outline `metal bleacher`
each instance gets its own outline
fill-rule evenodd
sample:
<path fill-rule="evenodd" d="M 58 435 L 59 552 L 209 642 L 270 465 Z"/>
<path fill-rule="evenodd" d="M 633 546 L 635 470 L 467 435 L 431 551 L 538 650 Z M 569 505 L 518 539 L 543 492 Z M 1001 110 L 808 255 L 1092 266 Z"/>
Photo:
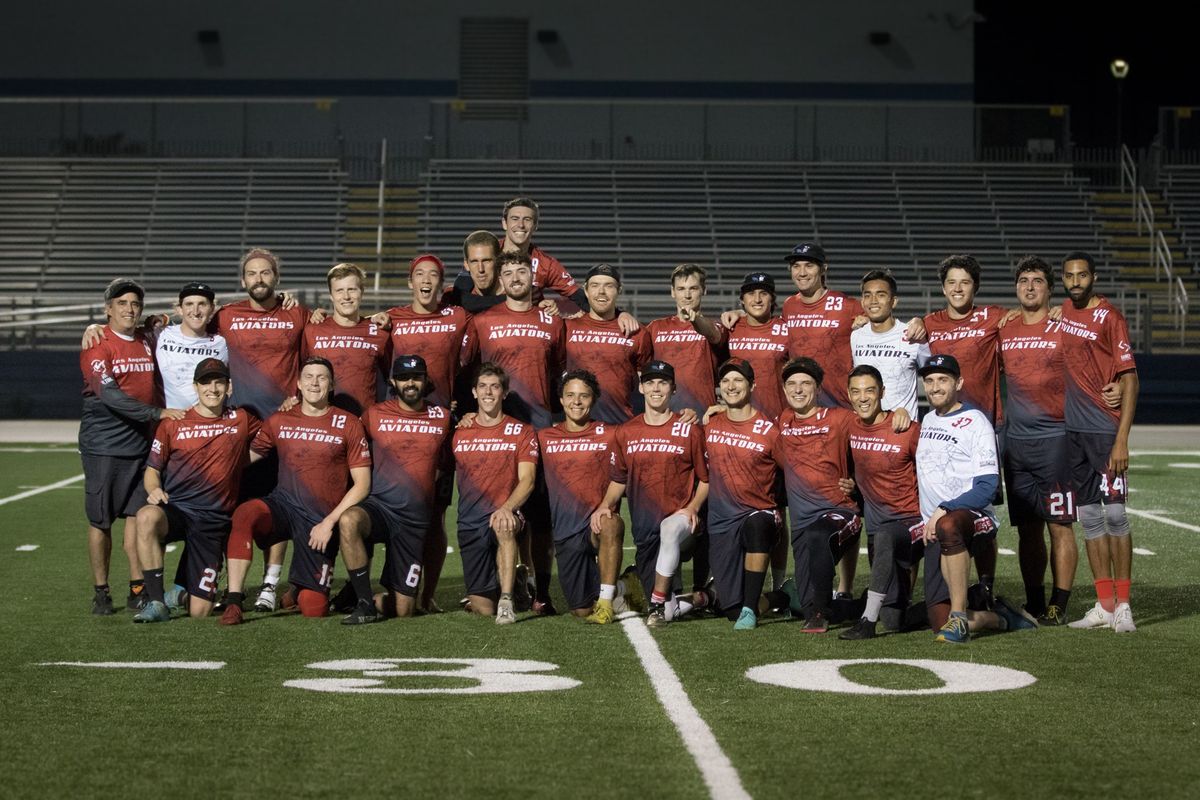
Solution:
<path fill-rule="evenodd" d="M 1162 167 L 1159 177 L 1160 186 L 1165 200 L 1169 203 L 1181 235 L 1180 242 L 1184 250 L 1188 263 L 1195 264 L 1200 260 L 1200 165 L 1173 165 Z"/>

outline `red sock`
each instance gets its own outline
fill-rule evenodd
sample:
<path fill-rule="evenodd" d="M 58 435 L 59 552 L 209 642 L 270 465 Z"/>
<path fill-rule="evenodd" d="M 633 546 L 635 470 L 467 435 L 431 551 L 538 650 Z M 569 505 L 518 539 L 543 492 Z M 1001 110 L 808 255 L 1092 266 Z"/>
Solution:
<path fill-rule="evenodd" d="M 665 594 L 660 592 L 654 591 L 651 596 L 651 602 L 655 604 L 665 604 L 667 598 Z"/>
<path fill-rule="evenodd" d="M 1115 610 L 1114 591 L 1114 581 L 1110 578 L 1101 578 L 1094 581 L 1097 599 L 1103 609 L 1111 614 Z"/>
<path fill-rule="evenodd" d="M 1116 604 L 1129 603 L 1131 579 L 1118 579 L 1114 581 L 1115 586 Z"/>

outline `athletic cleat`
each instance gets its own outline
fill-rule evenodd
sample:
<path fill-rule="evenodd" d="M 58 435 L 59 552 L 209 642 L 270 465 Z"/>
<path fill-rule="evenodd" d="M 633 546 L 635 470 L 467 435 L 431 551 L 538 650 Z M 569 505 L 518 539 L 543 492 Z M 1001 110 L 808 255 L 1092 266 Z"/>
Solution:
<path fill-rule="evenodd" d="M 622 594 L 629 610 L 639 614 L 647 612 L 648 608 L 644 588 L 634 565 L 630 565 L 621 574 L 619 581 L 623 588 Z"/>
<path fill-rule="evenodd" d="M 1015 606 L 1002 597 L 997 595 L 994 602 L 995 613 L 1005 620 L 1009 631 L 1036 629 L 1038 625 L 1036 619 L 1023 609 Z"/>
<path fill-rule="evenodd" d="M 989 585 L 981 583 L 977 583 L 971 585 L 968 589 L 968 608 L 974 610 L 995 611 L 995 600 L 993 592 L 993 588 Z"/>
<path fill-rule="evenodd" d="M 384 621 L 384 615 L 378 610 L 373 602 L 369 603 L 357 603 L 353 610 L 346 616 L 341 621 L 343 625 L 356 625 L 380 622 Z"/>
<path fill-rule="evenodd" d="M 133 616 L 134 623 L 142 623 L 165 622 L 170 620 L 170 611 L 165 603 L 157 600 L 151 600 L 146 603 L 144 607 Z"/>
<path fill-rule="evenodd" d="M 829 628 L 829 621 L 823 612 L 813 610 L 805 620 L 802 632 L 807 633 L 821 634 L 827 632 Z"/>
<path fill-rule="evenodd" d="M 92 614 L 99 616 L 106 616 L 114 614 L 114 608 L 111 595 L 107 590 L 95 591 L 92 606 Z"/>
<path fill-rule="evenodd" d="M 952 615 L 935 636 L 935 641 L 956 644 L 965 644 L 969 642 L 970 636 L 968 622 L 965 616 L 956 616 Z"/>
<path fill-rule="evenodd" d="M 519 564 L 516 568 L 513 591 L 513 606 L 515 611 L 525 612 L 532 608 L 533 598 L 529 586 L 529 568 L 523 564 Z"/>
<path fill-rule="evenodd" d="M 1055 604 L 1051 604 L 1047 606 L 1045 613 L 1037 618 L 1038 626 L 1058 626 L 1067 624 L 1067 618 L 1065 609 Z"/>
<path fill-rule="evenodd" d="M 224 625 L 237 625 L 243 623 L 243 611 L 239 604 L 227 604 L 224 611 L 220 617 L 219 624 Z"/>
<path fill-rule="evenodd" d="M 171 610 L 178 609 L 183 609 L 188 600 L 188 593 L 185 587 L 175 584 L 171 588 L 166 590 L 164 594 L 164 601 L 167 608 Z"/>
<path fill-rule="evenodd" d="M 545 617 L 558 615 L 558 611 L 550 600 L 544 602 L 535 600 L 532 605 L 532 610 L 535 615 Z"/>
<path fill-rule="evenodd" d="M 148 596 L 144 590 L 135 593 L 132 590 L 127 597 L 126 606 L 126 610 L 137 611 L 144 609 L 148 601 Z"/>
<path fill-rule="evenodd" d="M 646 618 L 646 625 L 651 628 L 665 627 L 668 623 L 665 613 L 665 606 L 661 603 L 651 603 Z"/>
<path fill-rule="evenodd" d="M 1075 629 L 1089 629 L 1112 628 L 1114 624 L 1114 613 L 1105 611 L 1098 601 L 1081 619 L 1068 623 L 1068 627 Z"/>
<path fill-rule="evenodd" d="M 1131 608 L 1128 603 L 1122 603 L 1116 606 L 1113 616 L 1113 630 L 1117 633 L 1129 633 L 1136 632 L 1136 627 L 1134 623 Z"/>
<path fill-rule="evenodd" d="M 839 639 L 853 641 L 871 639 L 877 637 L 876 628 L 877 623 L 864 617 L 851 627 L 845 630 L 839 635 Z"/>
<path fill-rule="evenodd" d="M 296 608 L 298 604 L 298 589 L 293 586 L 287 589 L 279 599 L 279 607 L 286 610 L 290 610 Z"/>
<path fill-rule="evenodd" d="M 421 610 L 426 614 L 439 614 L 443 613 L 443 609 L 438 604 L 434 598 L 431 598 L 421 605 Z"/>
<path fill-rule="evenodd" d="M 514 609 L 514 601 L 509 599 L 501 599 L 498 604 L 495 620 L 496 625 L 503 625 L 512 624 L 517 622 Z"/>
<path fill-rule="evenodd" d="M 793 617 L 798 618 L 803 617 L 803 609 L 798 589 L 795 582 L 794 578 L 787 578 L 782 585 L 781 590 L 787 594 L 789 601 L 788 607 Z"/>
<path fill-rule="evenodd" d="M 330 610 L 337 613 L 348 613 L 354 610 L 358 603 L 357 595 L 351 583 L 347 582 L 342 587 L 337 594 L 332 597 L 330 601 Z"/>
<path fill-rule="evenodd" d="M 611 624 L 615 619 L 614 607 L 612 601 L 604 600 L 598 600 L 595 604 L 591 614 L 586 617 L 584 621 L 591 624 Z"/>
<path fill-rule="evenodd" d="M 261 588 L 258 597 L 254 603 L 253 610 L 260 612 L 274 612 L 279 606 L 276 591 L 276 586 L 271 584 L 264 584 Z"/>
<path fill-rule="evenodd" d="M 743 607 L 733 627 L 734 631 L 753 630 L 757 627 L 757 616 L 754 610 L 747 607 Z"/>

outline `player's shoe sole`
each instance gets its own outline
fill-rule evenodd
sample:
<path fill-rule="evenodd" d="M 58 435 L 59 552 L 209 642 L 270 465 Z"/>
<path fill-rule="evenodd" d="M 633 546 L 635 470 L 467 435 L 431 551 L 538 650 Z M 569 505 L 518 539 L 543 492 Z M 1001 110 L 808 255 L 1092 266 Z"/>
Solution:
<path fill-rule="evenodd" d="M 498 605 L 495 620 L 495 624 L 500 625 L 507 625 L 517 622 L 514 609 L 514 602 L 511 600 L 501 600 Z"/>
<path fill-rule="evenodd" d="M 340 622 L 344 625 L 358 625 L 375 623 L 383 621 L 385 617 L 375 606 L 373 602 L 369 604 L 357 604 L 355 608 Z"/>
<path fill-rule="evenodd" d="M 1103 609 L 1098 601 L 1081 619 L 1068 623 L 1068 627 L 1074 629 L 1112 629 L 1114 621 L 1114 614 Z"/>
<path fill-rule="evenodd" d="M 188 594 L 185 588 L 176 584 L 164 592 L 164 601 L 168 609 L 183 609 L 188 600 Z"/>
<path fill-rule="evenodd" d="M 1009 631 L 1037 629 L 1038 624 L 1035 618 L 1023 609 L 1014 605 L 1001 596 L 996 596 L 994 603 L 994 611 L 1004 619 Z"/>
<path fill-rule="evenodd" d="M 757 628 L 757 614 L 751 609 L 744 606 L 732 628 L 736 631 L 740 631 L 753 630 Z"/>
<path fill-rule="evenodd" d="M 655 603 L 650 605 L 646 620 L 646 625 L 651 628 L 665 627 L 668 623 L 665 613 L 665 606 L 662 604 Z"/>
<path fill-rule="evenodd" d="M 803 624 L 802 633 L 821 634 L 828 632 L 829 627 L 829 621 L 823 613 L 819 612 L 814 612 L 808 616 Z"/>
<path fill-rule="evenodd" d="M 596 603 L 591 614 L 586 617 L 584 621 L 590 624 L 610 624 L 614 622 L 615 618 L 614 608 L 612 602 L 600 600 Z"/>
<path fill-rule="evenodd" d="M 619 580 L 623 588 L 622 594 L 626 605 L 629 610 L 639 614 L 646 613 L 648 609 L 644 588 L 634 566 L 630 565 L 622 573 Z"/>
<path fill-rule="evenodd" d="M 877 623 L 869 620 L 863 617 L 853 626 L 839 634 L 839 639 L 844 640 L 856 641 L 877 638 L 876 627 Z"/>
<path fill-rule="evenodd" d="M 151 600 L 146 603 L 145 607 L 136 613 L 133 618 L 134 623 L 147 623 L 166 622 L 170 620 L 170 612 L 165 603 L 157 600 Z"/>

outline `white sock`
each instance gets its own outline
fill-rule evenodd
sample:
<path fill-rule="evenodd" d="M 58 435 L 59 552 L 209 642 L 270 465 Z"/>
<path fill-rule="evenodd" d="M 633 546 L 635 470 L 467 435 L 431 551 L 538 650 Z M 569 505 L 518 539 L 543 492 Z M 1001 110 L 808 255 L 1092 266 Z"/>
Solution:
<path fill-rule="evenodd" d="M 616 586 L 613 584 L 602 584 L 600 586 L 600 599 L 611 601 L 615 598 L 616 592 Z"/>
<path fill-rule="evenodd" d="M 779 568 L 771 567 L 772 589 L 774 591 L 780 590 L 786 579 L 786 568 Z"/>
<path fill-rule="evenodd" d="M 868 590 L 867 599 L 863 616 L 868 620 L 872 622 L 878 621 L 880 613 L 885 597 L 884 593 Z"/>
<path fill-rule="evenodd" d="M 282 565 L 270 564 L 267 568 L 264 578 L 264 586 L 276 586 L 279 581 L 281 575 Z"/>

